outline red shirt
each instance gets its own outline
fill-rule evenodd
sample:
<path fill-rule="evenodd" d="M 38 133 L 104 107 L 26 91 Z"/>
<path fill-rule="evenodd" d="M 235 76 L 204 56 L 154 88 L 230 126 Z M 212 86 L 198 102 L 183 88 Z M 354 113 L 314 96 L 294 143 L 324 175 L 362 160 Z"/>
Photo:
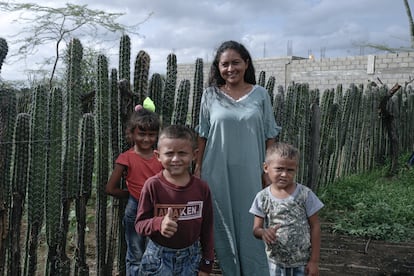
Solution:
<path fill-rule="evenodd" d="M 141 156 L 135 152 L 134 148 L 132 148 L 120 154 L 116 160 L 115 163 L 126 166 L 127 167 L 126 182 L 127 187 L 129 192 L 134 198 L 138 200 L 140 196 L 141 191 L 146 180 L 150 177 L 156 174 L 161 171 L 163 167 L 154 154 L 150 159 L 146 159 Z"/>
<path fill-rule="evenodd" d="M 207 266 L 203 264 L 199 268 L 206 272 L 211 272 L 214 257 L 213 222 L 213 211 L 211 193 L 208 184 L 197 177 L 192 176 L 188 184 L 183 187 L 174 185 L 166 180 L 161 172 L 146 181 L 140 197 L 135 227 L 138 233 L 145 236 L 149 236 L 153 241 L 162 246 L 175 249 L 181 249 L 189 246 L 200 240 L 202 251 L 202 258 L 211 261 L 211 264 Z M 167 238 L 161 235 L 161 224 L 163 217 L 167 214 L 168 207 L 172 207 L 174 214 L 178 214 L 178 230 L 171 238 Z"/>

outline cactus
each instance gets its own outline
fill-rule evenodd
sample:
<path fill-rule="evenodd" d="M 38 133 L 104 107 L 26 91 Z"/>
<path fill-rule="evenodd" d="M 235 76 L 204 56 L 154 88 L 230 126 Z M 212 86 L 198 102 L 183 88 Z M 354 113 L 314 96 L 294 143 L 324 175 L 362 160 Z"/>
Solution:
<path fill-rule="evenodd" d="M 162 100 L 163 82 L 160 74 L 156 73 L 154 73 L 151 77 L 149 87 L 149 92 L 148 96 L 152 99 L 156 107 L 155 112 L 160 113 L 162 110 Z"/>
<path fill-rule="evenodd" d="M 185 125 L 186 124 L 188 109 L 188 101 L 190 89 L 190 81 L 186 79 L 185 79 L 181 81 L 178 89 L 176 105 L 175 104 L 174 114 L 173 118 L 172 123 L 173 124 Z"/>
<path fill-rule="evenodd" d="M 263 87 L 265 87 L 266 72 L 265 71 L 261 71 L 259 72 L 258 85 L 259 85 Z"/>
<path fill-rule="evenodd" d="M 119 66 L 118 70 L 119 74 L 119 78 L 127 80 L 128 86 L 130 83 L 130 69 L 131 49 L 131 43 L 129 35 L 123 34 L 120 41 L 119 56 Z M 128 88 L 130 88 L 129 85 Z"/>
<path fill-rule="evenodd" d="M 48 158 L 48 185 L 46 186 L 45 197 L 46 234 L 48 247 L 47 265 L 46 270 L 48 275 L 56 275 L 57 261 L 57 249 L 60 238 L 60 221 L 62 197 L 62 159 L 63 145 L 62 141 L 63 133 L 62 117 L 63 105 L 63 93 L 61 89 L 56 88 L 51 91 L 49 102 L 49 117 L 50 135 L 49 150 L 50 154 Z"/>
<path fill-rule="evenodd" d="M 84 276 L 89 275 L 89 269 L 86 260 L 85 240 L 86 218 L 86 209 L 87 203 L 91 195 L 92 179 L 94 162 L 95 123 L 93 114 L 88 113 L 83 115 L 79 128 L 80 143 L 79 146 L 79 159 L 78 173 L 80 190 L 76 202 L 77 232 L 77 248 L 76 252 L 75 275 Z"/>
<path fill-rule="evenodd" d="M 196 59 L 194 76 L 193 91 L 191 121 L 191 128 L 194 128 L 193 129 L 198 125 L 199 121 L 199 115 L 201 99 L 203 91 L 203 61 L 200 57 Z"/>
<path fill-rule="evenodd" d="M 31 130 L 30 165 L 29 174 L 28 201 L 28 224 L 27 233 L 28 241 L 26 251 L 26 268 L 25 275 L 35 275 L 37 263 L 37 258 L 38 236 L 41 230 L 44 218 L 45 196 L 45 190 L 47 178 L 47 157 L 48 147 L 47 143 L 48 135 L 48 104 L 49 92 L 42 86 L 38 86 L 34 92 L 31 110 Z"/>
<path fill-rule="evenodd" d="M 273 105 L 274 99 L 274 90 L 275 82 L 275 78 L 274 76 L 270 76 L 267 82 L 266 87 L 265 87 L 269 94 L 270 99 L 271 101 L 271 105 Z"/>
<path fill-rule="evenodd" d="M 117 73 L 116 69 L 111 69 L 110 86 L 110 92 L 111 100 L 110 104 L 111 122 L 111 131 L 112 153 L 112 159 L 114 162 L 119 154 L 120 154 L 122 146 L 121 141 L 123 141 L 122 137 L 123 135 L 122 128 L 119 115 L 120 113 L 120 93 L 118 93 L 117 80 Z M 120 213 L 123 213 L 121 209 L 123 204 L 120 204 L 120 199 L 113 197 L 110 198 L 112 207 L 110 216 L 111 220 L 108 236 L 108 242 L 106 258 L 107 268 L 106 266 L 107 271 L 112 271 L 114 262 L 112 261 L 114 258 L 116 246 L 115 242 L 118 240 L 118 236 L 119 230 L 122 226 L 120 223 Z M 119 239 L 119 244 L 125 243 L 124 239 Z M 121 254 L 125 256 L 125 253 Z M 121 263 L 124 264 L 124 261 Z"/>
<path fill-rule="evenodd" d="M 150 61 L 150 57 L 145 51 L 141 50 L 137 55 L 135 63 L 134 78 L 134 105 L 138 104 L 142 104 L 145 98 L 148 94 L 148 85 L 149 73 Z"/>
<path fill-rule="evenodd" d="M 3 38 L 0 37 L 0 73 L 4 61 L 7 55 L 8 51 L 8 46 L 7 41 Z"/>
<path fill-rule="evenodd" d="M 3 89 L 0 85 L 0 173 L 0 198 L 0 222 L 7 222 L 9 215 L 11 193 L 10 178 L 11 173 L 10 169 L 11 167 L 12 145 L 11 141 L 12 141 L 14 125 L 17 111 L 17 104 L 16 93 L 9 89 Z M 0 275 L 4 275 L 6 251 L 6 248 L 10 247 L 8 237 L 9 230 L 7 223 L 0 223 L 0 233 L 4 233 L 0 237 Z"/>
<path fill-rule="evenodd" d="M 166 78 L 163 95 L 162 118 L 162 122 L 163 126 L 171 125 L 171 119 L 174 107 L 174 103 L 175 93 L 177 78 L 177 65 L 176 54 L 172 53 L 168 55 L 167 62 L 167 69 Z"/>
<path fill-rule="evenodd" d="M 62 275 L 68 275 L 70 272 L 70 262 L 66 254 L 66 238 L 69 226 L 68 220 L 71 203 L 78 193 L 77 173 L 78 159 L 78 128 L 81 115 L 81 106 L 80 97 L 82 89 L 82 72 L 81 67 L 83 52 L 83 48 L 79 40 L 75 38 L 68 43 L 67 52 L 66 86 L 63 99 L 64 105 L 63 113 L 64 131 L 64 149 L 63 172 L 62 216 L 61 229 L 60 231 L 62 236 L 59 242 L 58 249 L 58 272 Z"/>
<path fill-rule="evenodd" d="M 26 113 L 21 113 L 17 115 L 13 136 L 13 143 L 14 141 L 13 154 L 12 177 L 11 182 L 13 195 L 12 200 L 12 206 L 10 218 L 11 227 L 10 230 L 10 241 L 13 246 L 9 247 L 9 259 L 7 275 L 21 275 L 21 260 L 20 243 L 21 223 L 24 210 L 24 204 L 26 196 L 26 189 L 28 185 L 28 180 L 29 162 L 28 164 L 30 150 L 29 146 L 30 134 L 30 115 Z"/>
<path fill-rule="evenodd" d="M 99 55 L 97 62 L 97 80 L 95 113 L 97 153 L 98 158 L 96 176 L 97 181 L 96 192 L 97 198 L 96 221 L 96 231 L 97 245 L 96 249 L 97 267 L 96 271 L 98 275 L 103 275 L 105 270 L 106 238 L 106 208 L 107 196 L 104 190 L 105 185 L 108 179 L 109 165 L 109 146 L 110 114 L 108 68 L 108 63 L 107 58 L 103 55 Z"/>

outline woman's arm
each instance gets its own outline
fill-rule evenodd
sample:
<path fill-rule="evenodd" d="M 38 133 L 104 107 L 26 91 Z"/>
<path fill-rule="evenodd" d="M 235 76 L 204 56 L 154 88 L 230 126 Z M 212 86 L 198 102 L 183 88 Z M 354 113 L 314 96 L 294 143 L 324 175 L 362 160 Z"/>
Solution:
<path fill-rule="evenodd" d="M 129 193 L 127 189 L 121 189 L 120 186 L 120 182 L 123 174 L 126 168 L 125 166 L 118 164 L 114 164 L 114 169 L 105 187 L 105 192 L 108 194 L 113 196 L 117 198 L 127 198 L 129 197 Z"/>
<path fill-rule="evenodd" d="M 198 142 L 198 151 L 197 155 L 195 168 L 194 173 L 195 176 L 200 177 L 201 177 L 202 160 L 203 160 L 204 153 L 207 140 L 208 139 L 201 137 L 199 137 L 197 138 Z"/>

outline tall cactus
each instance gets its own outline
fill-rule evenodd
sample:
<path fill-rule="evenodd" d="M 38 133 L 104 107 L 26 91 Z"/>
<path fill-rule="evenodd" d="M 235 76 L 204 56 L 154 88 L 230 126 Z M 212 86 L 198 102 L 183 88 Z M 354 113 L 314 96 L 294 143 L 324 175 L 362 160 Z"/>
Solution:
<path fill-rule="evenodd" d="M 76 254 L 75 271 L 74 275 L 81 276 L 85 276 L 89 275 L 89 268 L 86 262 L 85 235 L 86 223 L 86 209 L 87 203 L 91 195 L 93 170 L 94 166 L 94 153 L 95 131 L 94 115 L 91 112 L 83 115 L 79 128 L 80 143 L 79 146 L 79 154 L 78 179 L 80 188 L 79 190 L 79 194 L 76 200 L 77 234 L 77 247 Z"/>
<path fill-rule="evenodd" d="M 70 271 L 70 262 L 66 254 L 66 237 L 69 226 L 68 220 L 71 203 L 76 197 L 78 193 L 77 173 L 78 159 L 78 128 L 81 115 L 81 106 L 80 97 L 82 89 L 82 75 L 81 66 L 83 54 L 83 48 L 79 40 L 74 37 L 68 45 L 67 52 L 66 87 L 64 91 L 64 109 L 63 113 L 64 119 L 64 141 L 63 180 L 62 209 L 62 213 L 61 232 L 62 236 L 58 246 L 58 270 L 61 275 L 68 275 Z"/>
<path fill-rule="evenodd" d="M 106 213 L 107 205 L 106 207 L 107 197 L 104 188 L 108 179 L 109 165 L 109 160 L 113 160 L 109 156 L 110 117 L 110 103 L 108 71 L 108 63 L 107 58 L 103 55 L 99 55 L 97 62 L 97 80 L 95 114 L 97 151 L 96 153 L 99 157 L 97 161 L 97 168 L 96 175 L 97 183 L 96 190 L 97 188 L 96 230 L 97 248 L 96 246 L 97 270 L 97 274 L 102 276 L 106 269 L 105 259 L 106 249 L 106 230 L 107 224 Z"/>
<path fill-rule="evenodd" d="M 137 55 L 135 63 L 134 76 L 134 97 L 136 97 L 133 104 L 142 104 L 145 98 L 148 94 L 148 84 L 149 74 L 150 60 L 150 56 L 145 51 L 141 50 Z"/>
<path fill-rule="evenodd" d="M 35 89 L 32 102 L 31 117 L 31 134 L 30 163 L 28 197 L 28 218 L 27 239 L 28 241 L 26 251 L 26 266 L 25 275 L 35 275 L 37 267 L 37 259 L 38 237 L 42 228 L 44 218 L 45 196 L 45 190 L 47 178 L 47 173 L 48 133 L 48 103 L 49 93 L 44 86 L 39 86 Z"/>
<path fill-rule="evenodd" d="M 61 238 L 60 231 L 60 227 L 62 195 L 62 165 L 62 159 L 63 145 L 62 141 L 63 133 L 63 127 L 62 123 L 63 117 L 63 90 L 56 88 L 51 91 L 49 102 L 49 125 L 50 135 L 48 165 L 48 184 L 45 193 L 46 210 L 45 214 L 46 218 L 46 233 L 48 248 L 48 252 L 46 274 L 51 275 L 57 275 L 57 247 Z"/>
<path fill-rule="evenodd" d="M 7 41 L 3 38 L 0 37 L 0 73 L 4 61 L 7 55 L 8 51 L 8 46 Z"/>
<path fill-rule="evenodd" d="M 0 217 L 0 233 L 4 233 L 0 237 L 0 275 L 4 275 L 6 259 L 6 248 L 10 246 L 8 236 L 9 231 L 7 222 L 9 215 L 11 193 L 10 178 L 11 173 L 10 169 L 11 165 L 13 128 L 16 117 L 17 109 L 17 104 L 16 93 L 8 89 L 4 89 L 0 86 L 0 173 L 0 192 Z"/>
<path fill-rule="evenodd" d="M 190 90 L 190 81 L 186 79 L 185 79 L 180 82 L 180 83 L 177 94 L 177 98 L 172 123 L 173 124 L 185 125 L 186 123 L 188 111 L 188 107 L 189 101 L 188 101 Z"/>
<path fill-rule="evenodd" d="M 29 146 L 30 134 L 30 115 L 26 113 L 21 113 L 17 115 L 13 138 L 14 145 L 13 149 L 12 182 L 12 190 L 13 194 L 12 199 L 12 206 L 10 218 L 11 227 L 10 230 L 10 240 L 12 245 L 9 249 L 9 258 L 7 275 L 21 275 L 21 258 L 20 243 L 21 223 L 24 209 L 26 194 L 26 189 L 29 183 L 28 182 L 29 162 L 28 164 L 30 150 Z"/>
<path fill-rule="evenodd" d="M 167 58 L 167 67 L 166 78 L 163 95 L 162 118 L 162 122 L 163 126 L 171 125 L 171 120 L 174 107 L 175 92 L 177 79 L 177 61 L 175 53 L 170 53 Z"/>
<path fill-rule="evenodd" d="M 203 83 L 204 82 L 203 75 L 203 61 L 200 57 L 196 59 L 194 76 L 193 91 L 192 103 L 191 124 L 191 128 L 194 128 L 193 129 L 198 125 L 199 121 L 199 116 L 201 100 L 202 95 L 204 86 Z"/>
<path fill-rule="evenodd" d="M 159 115 L 161 113 L 162 109 L 162 102 L 163 82 L 160 74 L 156 73 L 154 73 L 151 77 L 149 85 L 149 92 L 148 96 L 152 99 L 154 103 L 156 108 L 155 113 L 156 111 Z"/>
<path fill-rule="evenodd" d="M 123 34 L 120 41 L 119 56 L 119 66 L 118 70 L 119 74 L 119 78 L 127 80 L 129 86 L 130 82 L 130 69 L 131 49 L 131 43 L 129 35 Z"/>

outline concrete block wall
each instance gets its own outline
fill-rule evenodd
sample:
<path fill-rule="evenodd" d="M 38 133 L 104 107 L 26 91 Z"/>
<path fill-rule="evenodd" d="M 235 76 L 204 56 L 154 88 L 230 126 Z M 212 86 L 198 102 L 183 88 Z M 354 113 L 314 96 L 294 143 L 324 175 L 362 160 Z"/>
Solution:
<path fill-rule="evenodd" d="M 365 87 L 368 82 L 373 81 L 379 83 L 378 78 L 390 88 L 396 83 L 403 85 L 408 81 L 414 77 L 414 52 L 399 53 L 370 56 L 353 56 L 336 58 L 311 59 L 292 56 L 260 59 L 253 60 L 256 72 L 258 78 L 260 71 L 265 71 L 266 75 L 266 79 L 271 76 L 276 77 L 275 89 L 279 86 L 283 86 L 285 90 L 291 82 L 300 83 L 308 83 L 311 89 L 318 89 L 322 92 L 328 89 L 335 89 L 340 83 L 345 90 L 352 83 L 358 85 L 362 83 Z M 189 79 L 192 86 L 194 76 L 195 60 L 193 64 L 177 64 L 177 87 L 182 79 Z M 204 63 L 203 67 L 204 71 L 204 82 L 206 85 L 210 63 Z"/>

